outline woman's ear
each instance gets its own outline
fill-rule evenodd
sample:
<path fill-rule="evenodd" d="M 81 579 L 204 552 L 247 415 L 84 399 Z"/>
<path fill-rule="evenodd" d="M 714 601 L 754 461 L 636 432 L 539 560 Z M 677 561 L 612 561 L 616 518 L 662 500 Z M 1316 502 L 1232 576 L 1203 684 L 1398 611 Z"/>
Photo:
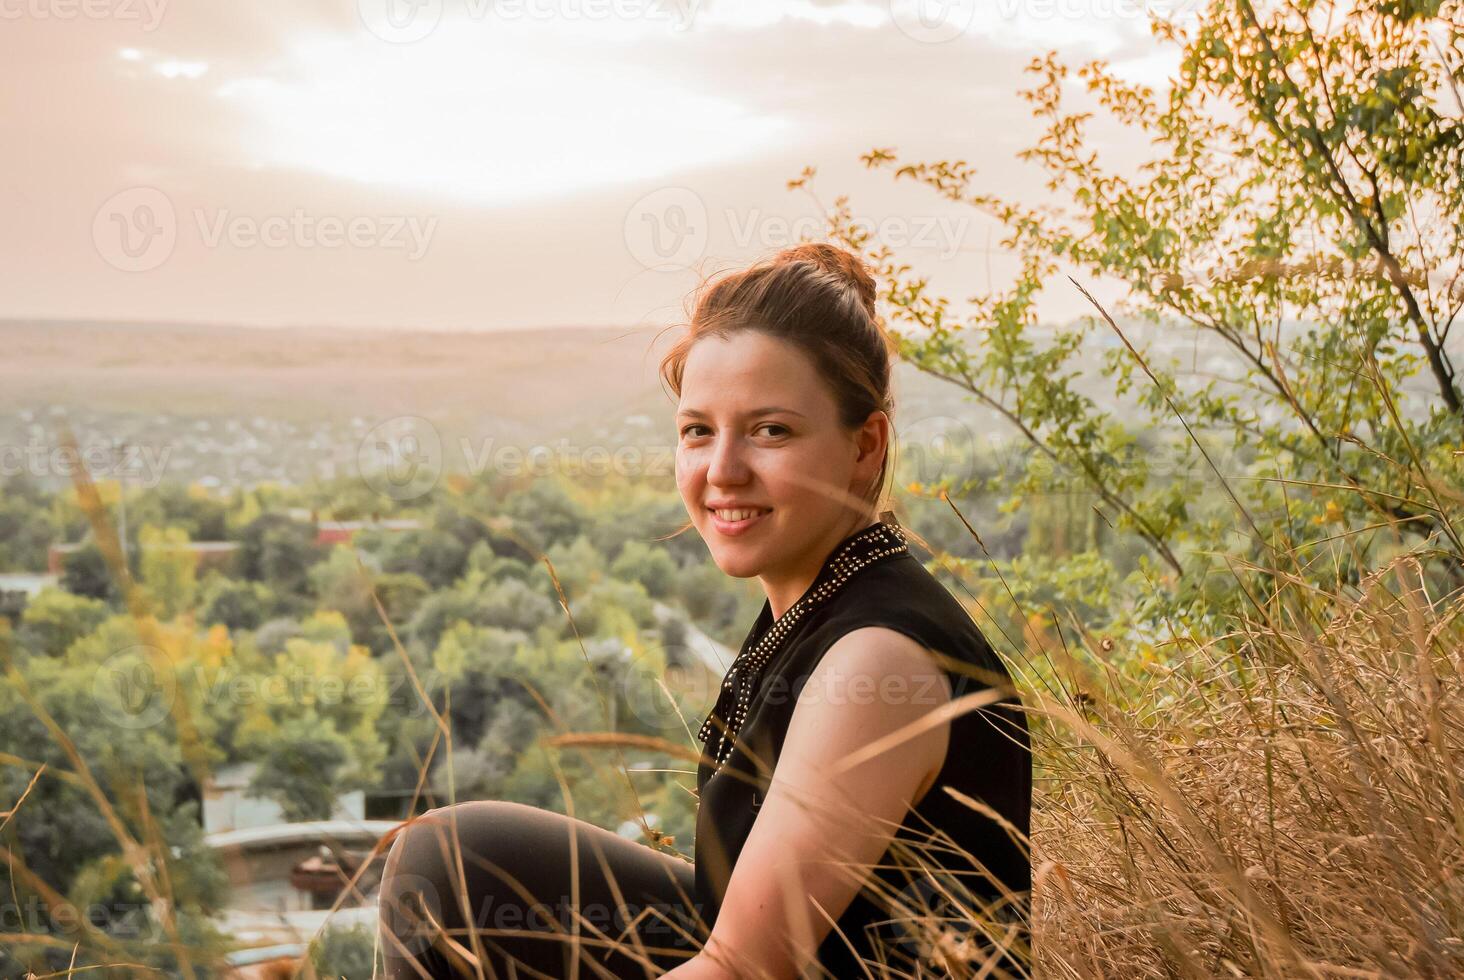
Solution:
<path fill-rule="evenodd" d="M 853 434 L 856 452 L 855 469 L 848 491 L 860 500 L 865 500 L 878 480 L 881 467 L 892 432 L 889 416 L 881 410 L 874 410 Z"/>
<path fill-rule="evenodd" d="M 879 461 L 883 459 L 892 435 L 892 424 L 887 414 L 881 410 L 875 410 L 869 415 L 861 426 L 856 436 L 856 444 L 858 448 L 858 462 L 862 465 L 870 465 L 877 470 Z"/>

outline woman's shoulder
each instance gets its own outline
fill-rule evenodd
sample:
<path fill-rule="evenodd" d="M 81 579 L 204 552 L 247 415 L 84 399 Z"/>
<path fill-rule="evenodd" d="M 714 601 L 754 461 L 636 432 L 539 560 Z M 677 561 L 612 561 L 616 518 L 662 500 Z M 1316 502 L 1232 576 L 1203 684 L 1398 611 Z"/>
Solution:
<path fill-rule="evenodd" d="M 1010 673 L 966 609 L 911 553 L 865 568 L 835 597 L 816 611 L 797 641 L 779 659 L 773 670 L 795 688 L 816 669 L 832 646 L 853 631 L 866 627 L 883 627 L 901 633 L 936 655 L 956 696 L 994 685 L 1010 687 Z"/>
<path fill-rule="evenodd" d="M 851 631 L 869 626 L 885 627 L 908 635 L 928 649 L 957 661 L 987 670 L 1006 672 L 986 638 L 960 601 L 911 553 L 868 568 L 849 582 L 847 588 L 824 608 L 803 643 L 812 659 L 817 660 L 834 642 Z"/>

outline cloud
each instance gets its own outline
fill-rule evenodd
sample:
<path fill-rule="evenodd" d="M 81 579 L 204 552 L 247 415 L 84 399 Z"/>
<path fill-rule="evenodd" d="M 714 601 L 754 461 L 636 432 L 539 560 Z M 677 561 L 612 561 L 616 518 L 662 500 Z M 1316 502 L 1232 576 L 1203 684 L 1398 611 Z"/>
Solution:
<path fill-rule="evenodd" d="M 186 61 L 171 59 L 155 63 L 152 67 L 153 71 L 164 78 L 173 79 L 180 78 L 197 79 L 203 76 L 208 70 L 208 63 L 199 61 Z"/>

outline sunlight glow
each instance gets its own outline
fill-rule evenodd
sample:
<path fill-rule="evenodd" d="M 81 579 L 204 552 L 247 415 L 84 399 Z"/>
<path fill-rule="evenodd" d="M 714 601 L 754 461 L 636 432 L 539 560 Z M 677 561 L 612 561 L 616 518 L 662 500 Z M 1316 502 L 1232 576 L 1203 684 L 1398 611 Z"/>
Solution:
<path fill-rule="evenodd" d="M 172 60 L 167 60 L 153 65 L 154 72 L 166 78 L 173 79 L 181 77 L 191 79 L 197 79 L 208 71 L 208 64 L 204 62 Z"/>
<path fill-rule="evenodd" d="M 241 106 L 255 125 L 245 145 L 257 164 L 293 168 L 480 203 L 502 203 L 673 174 L 697 166 L 743 159 L 780 140 L 791 126 L 791 121 L 740 105 L 734 94 L 702 92 L 655 67 L 654 47 L 583 38 L 583 25 L 512 24 L 445 21 L 432 35 L 415 44 L 392 46 L 370 36 L 298 38 L 265 73 L 221 84 L 216 94 Z"/>

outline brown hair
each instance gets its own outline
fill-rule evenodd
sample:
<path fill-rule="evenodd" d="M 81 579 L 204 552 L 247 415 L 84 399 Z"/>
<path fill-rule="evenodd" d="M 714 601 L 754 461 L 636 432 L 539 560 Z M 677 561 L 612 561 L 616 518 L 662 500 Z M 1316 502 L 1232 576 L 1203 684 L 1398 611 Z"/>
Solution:
<path fill-rule="evenodd" d="M 890 373 L 897 348 L 876 313 L 876 283 L 859 256 L 827 243 L 805 243 L 785 249 L 769 259 L 702 284 L 686 332 L 661 361 L 660 377 L 679 399 L 686 359 L 692 347 L 706 336 L 724 338 L 744 330 L 755 330 L 784 341 L 807 354 L 837 403 L 842 424 L 851 429 L 860 426 L 872 411 L 883 410 L 893 422 L 894 408 Z M 875 486 L 874 505 L 886 494 L 893 430 Z M 879 519 L 896 522 L 892 510 L 882 510 Z"/>

